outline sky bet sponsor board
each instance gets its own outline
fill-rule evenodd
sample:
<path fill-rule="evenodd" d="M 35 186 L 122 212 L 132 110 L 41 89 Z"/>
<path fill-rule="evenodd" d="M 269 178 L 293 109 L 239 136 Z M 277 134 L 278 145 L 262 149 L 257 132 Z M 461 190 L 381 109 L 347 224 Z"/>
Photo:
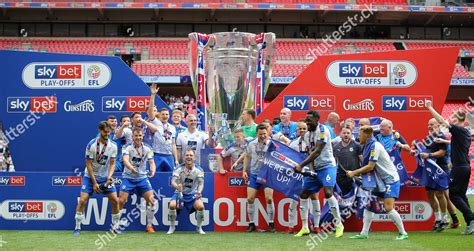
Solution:
<path fill-rule="evenodd" d="M 336 61 L 332 63 L 327 67 L 326 76 L 329 82 L 336 87 L 363 87 L 367 88 L 380 87 L 405 88 L 414 84 L 417 78 L 417 69 L 413 63 L 406 61 L 385 61 L 365 60 L 363 61 Z"/>
<path fill-rule="evenodd" d="M 53 113 L 57 112 L 57 100 L 55 96 L 46 96 L 42 97 L 7 97 L 7 113 L 28 113 L 32 112 L 41 113 Z"/>
<path fill-rule="evenodd" d="M 68 181 L 66 177 L 72 177 L 73 183 L 78 182 L 80 177 L 71 172 L 26 172 L 22 173 L 29 182 L 24 186 L 9 186 L 0 188 L 0 230 L 74 230 L 75 223 L 74 216 L 78 198 L 80 194 L 80 186 L 55 185 Z M 205 231 L 244 231 L 248 225 L 247 212 L 246 184 L 240 173 L 228 173 L 224 175 L 217 173 L 206 173 L 203 195 L 205 217 L 203 225 Z M 405 220 L 404 224 L 408 231 L 431 229 L 433 217 L 432 211 L 427 202 L 423 187 L 408 187 L 401 190 L 399 202 L 394 205 Z M 153 225 L 156 231 L 166 231 L 170 223 L 168 219 L 169 210 L 168 205 L 174 192 L 169 185 L 170 173 L 157 173 L 150 181 L 154 190 L 154 194 L 158 207 L 154 216 Z M 102 195 L 93 194 L 85 207 L 82 225 L 82 230 L 109 230 L 111 222 L 111 206 L 107 198 Z M 122 213 L 122 219 L 127 219 L 130 224 L 126 227 L 124 231 L 144 231 L 146 224 L 146 211 L 139 208 L 145 208 L 146 201 L 135 194 L 131 193 Z M 274 195 L 275 207 L 275 225 L 278 231 L 285 231 L 289 225 L 288 216 L 288 209 L 291 199 L 285 197 L 282 193 L 275 191 Z M 266 218 L 266 204 L 263 191 L 259 191 L 255 201 L 257 217 L 256 223 L 264 229 L 267 227 Z M 194 213 L 189 215 L 184 208 L 177 218 L 177 231 L 194 231 L 196 222 Z M 363 222 L 352 217 L 345 224 L 347 231 L 359 231 Z M 371 230 L 395 230 L 395 225 L 374 222 Z M 376 221 L 387 221 L 384 215 L 377 215 Z M 0 173 L 0 177 L 6 177 L 5 173 Z M 120 182 L 115 186 L 120 189 Z M 322 202 L 324 194 L 320 193 Z M 115 179 L 121 174 L 116 173 Z"/>
<path fill-rule="evenodd" d="M 148 87 L 120 58 L 107 56 L 76 55 L 11 51 L 0 51 L 1 60 L 0 65 L 0 73 L 2 77 L 2 89 L 0 93 L 0 121 L 3 126 L 3 130 L 8 140 L 16 170 L 27 171 L 72 171 L 78 168 L 82 170 L 85 162 L 83 153 L 88 142 L 98 134 L 97 127 L 99 121 L 104 120 L 110 115 L 119 116 L 136 111 L 144 112 L 149 102 L 150 92 Z M 155 102 L 158 108 L 170 108 L 157 96 Z M 28 158 L 21 157 L 23 153 L 28 153 Z M 64 144 L 65 137 L 69 140 Z M 73 139 L 69 137 L 73 133 Z"/>
<path fill-rule="evenodd" d="M 433 97 L 426 95 L 411 95 L 403 96 L 382 96 L 382 111 L 390 111 L 413 112 L 419 111 L 423 112 L 426 111 L 426 105 L 428 101 L 433 102 Z"/>
<path fill-rule="evenodd" d="M 306 111 L 310 110 L 327 111 L 334 111 L 335 107 L 336 97 L 333 95 L 310 95 L 304 96 L 294 95 L 296 96 L 290 95 L 292 96 L 284 96 L 284 107 L 288 108 L 294 111 Z"/>
<path fill-rule="evenodd" d="M 76 88 L 97 89 L 105 87 L 111 81 L 111 70 L 107 65 L 101 62 L 89 62 L 85 63 L 73 62 L 34 62 L 27 65 L 22 72 L 22 78 L 25 85 L 33 89 L 72 89 Z"/>

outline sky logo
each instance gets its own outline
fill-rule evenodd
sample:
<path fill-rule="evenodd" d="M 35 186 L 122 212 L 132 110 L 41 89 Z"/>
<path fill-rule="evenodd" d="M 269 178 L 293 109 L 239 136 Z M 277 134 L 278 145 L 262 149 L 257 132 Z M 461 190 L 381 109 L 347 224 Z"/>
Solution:
<path fill-rule="evenodd" d="M 21 113 L 38 112 L 53 113 L 57 111 L 57 100 L 55 96 L 49 97 L 7 97 L 7 113 Z"/>
<path fill-rule="evenodd" d="M 331 95 L 310 95 L 308 96 L 284 96 L 284 107 L 288 108 L 293 111 L 305 111 L 309 110 L 326 111 L 335 111 L 335 96 Z"/>
<path fill-rule="evenodd" d="M 82 65 L 35 65 L 35 79 L 81 79 L 82 75 Z"/>
<path fill-rule="evenodd" d="M 388 71 L 388 67 L 387 63 L 339 63 L 339 77 L 367 77 L 380 78 L 387 77 Z"/>
<path fill-rule="evenodd" d="M 385 111 L 427 111 L 426 107 L 426 103 L 429 101 L 433 102 L 432 96 L 418 96 L 412 95 L 414 96 L 382 96 L 382 110 Z"/>
<path fill-rule="evenodd" d="M 105 112 L 145 112 L 149 105 L 149 96 L 129 96 L 131 97 L 125 96 L 103 96 L 102 99 L 102 111 Z"/>
<path fill-rule="evenodd" d="M 229 177 L 228 180 L 228 186 L 231 187 L 240 187 L 245 185 L 244 179 L 241 177 Z"/>

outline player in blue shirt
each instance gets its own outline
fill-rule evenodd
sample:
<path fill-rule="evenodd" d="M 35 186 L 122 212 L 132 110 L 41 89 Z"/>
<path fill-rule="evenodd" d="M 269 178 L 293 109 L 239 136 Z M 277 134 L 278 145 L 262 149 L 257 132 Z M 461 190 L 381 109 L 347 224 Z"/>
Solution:
<path fill-rule="evenodd" d="M 373 129 L 369 126 L 364 126 L 359 128 L 359 139 L 361 144 L 364 145 L 363 152 L 363 163 L 361 168 L 347 172 L 347 177 L 352 178 L 358 175 L 374 171 L 376 177 L 380 177 L 380 179 L 383 184 L 375 195 L 384 198 L 384 207 L 385 211 L 390 218 L 398 228 L 399 234 L 395 240 L 401 240 L 408 239 L 408 235 L 404 228 L 402 220 L 399 214 L 394 207 L 395 199 L 399 197 L 400 187 L 400 178 L 396 168 L 387 152 L 381 143 L 377 142 L 373 135 Z M 371 223 L 375 214 L 367 209 L 364 209 L 363 228 L 360 234 L 350 237 L 353 239 L 368 239 L 368 235 Z"/>
<path fill-rule="evenodd" d="M 100 136 L 91 140 L 87 145 L 85 154 L 86 160 L 86 166 L 85 173 L 83 177 L 80 195 L 76 210 L 75 219 L 76 224 L 75 226 L 74 235 L 80 235 L 81 223 L 84 217 L 84 209 L 89 198 L 94 192 L 98 194 L 102 193 L 106 194 L 112 206 L 112 230 L 117 234 L 121 233 L 119 229 L 117 229 L 120 217 L 119 212 L 118 200 L 112 176 L 114 172 L 117 153 L 117 147 L 115 143 L 110 140 L 111 126 L 105 121 L 101 121 L 98 126 Z"/>
<path fill-rule="evenodd" d="M 119 201 L 120 210 L 122 210 L 128 199 L 129 194 L 135 192 L 146 200 L 148 206 L 146 212 L 146 219 L 147 223 L 146 232 L 151 233 L 155 232 L 152 226 L 154 215 L 158 206 L 154 198 L 153 190 L 149 180 L 154 176 L 156 169 L 151 148 L 143 143 L 143 130 L 140 128 L 133 128 L 133 144 L 128 144 L 124 146 L 123 153 L 123 161 L 125 168 L 123 173 L 123 177 L 120 194 Z M 151 169 L 150 170 L 149 175 L 147 175 L 147 161 Z"/>

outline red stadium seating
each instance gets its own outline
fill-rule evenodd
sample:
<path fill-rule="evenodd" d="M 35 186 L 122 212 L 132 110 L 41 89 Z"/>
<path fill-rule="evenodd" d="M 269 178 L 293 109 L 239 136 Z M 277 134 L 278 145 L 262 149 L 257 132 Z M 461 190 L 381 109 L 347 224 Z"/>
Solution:
<path fill-rule="evenodd" d="M 359 4 L 368 4 L 385 5 L 407 5 L 407 0 L 357 0 L 356 3 Z"/>
<path fill-rule="evenodd" d="M 99 55 L 114 55 L 116 50 L 123 54 L 130 53 L 131 49 L 142 54 L 145 59 L 155 60 L 177 60 L 181 62 L 175 64 L 139 63 L 133 68 L 139 75 L 188 75 L 188 69 L 184 61 L 188 56 L 187 40 L 170 38 L 157 40 L 151 39 L 98 39 L 94 38 L 84 39 L 66 39 L 62 38 L 50 39 L 34 39 L 30 38 L 24 39 L 5 39 L 0 39 L 0 49 L 6 49 L 40 51 L 60 53 L 65 53 Z M 340 41 L 334 44 L 313 40 L 278 40 L 276 44 L 276 59 L 282 61 L 274 67 L 273 76 L 297 76 L 306 66 L 310 59 L 323 55 L 385 51 L 396 50 L 392 42 Z M 464 43 L 406 42 L 408 49 L 433 48 L 439 47 L 456 46 L 474 51 L 474 43 Z M 454 78 L 471 78 L 469 72 L 458 64 L 453 73 Z"/>
<path fill-rule="evenodd" d="M 474 43 L 446 43 L 440 42 L 442 43 L 434 42 L 405 42 L 407 49 L 422 49 L 429 48 L 450 47 L 459 47 L 467 51 L 469 51 L 472 56 L 474 53 Z"/>
<path fill-rule="evenodd" d="M 241 3 L 245 2 L 250 3 L 290 3 L 311 4 L 315 3 L 326 4 L 350 4 L 349 0 L 191 0 L 187 1 L 173 0 L 129 0 L 128 2 L 149 2 L 172 3 L 180 3 L 184 2 L 195 3 Z M 102 0 L 98 1 L 88 0 L 50 0 L 46 1 L 36 0 L 37 1 L 31 0 L 0 0 L 0 2 L 126 2 L 128 1 L 122 0 Z M 380 5 L 407 5 L 407 0 L 357 0 L 356 3 L 359 4 L 371 4 L 369 3 Z"/>
<path fill-rule="evenodd" d="M 457 64 L 453 73 L 453 77 L 456 78 L 471 78 L 471 76 L 467 70 L 461 65 Z"/>

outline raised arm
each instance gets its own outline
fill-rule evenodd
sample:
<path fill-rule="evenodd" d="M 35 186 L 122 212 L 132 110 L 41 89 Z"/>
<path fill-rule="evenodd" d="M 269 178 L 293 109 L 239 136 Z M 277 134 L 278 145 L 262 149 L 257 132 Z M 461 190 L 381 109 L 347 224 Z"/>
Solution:
<path fill-rule="evenodd" d="M 449 128 L 450 127 L 449 122 L 444 119 L 432 106 L 432 105 L 431 101 L 427 101 L 426 104 L 426 106 L 432 115 L 437 121 L 441 125 Z"/>
<path fill-rule="evenodd" d="M 157 87 L 157 84 L 151 84 L 150 86 L 150 90 L 151 92 L 149 106 L 147 111 L 147 115 L 150 122 L 151 121 L 155 118 L 155 115 L 153 109 L 155 105 L 155 97 L 158 91 L 159 87 Z"/>

